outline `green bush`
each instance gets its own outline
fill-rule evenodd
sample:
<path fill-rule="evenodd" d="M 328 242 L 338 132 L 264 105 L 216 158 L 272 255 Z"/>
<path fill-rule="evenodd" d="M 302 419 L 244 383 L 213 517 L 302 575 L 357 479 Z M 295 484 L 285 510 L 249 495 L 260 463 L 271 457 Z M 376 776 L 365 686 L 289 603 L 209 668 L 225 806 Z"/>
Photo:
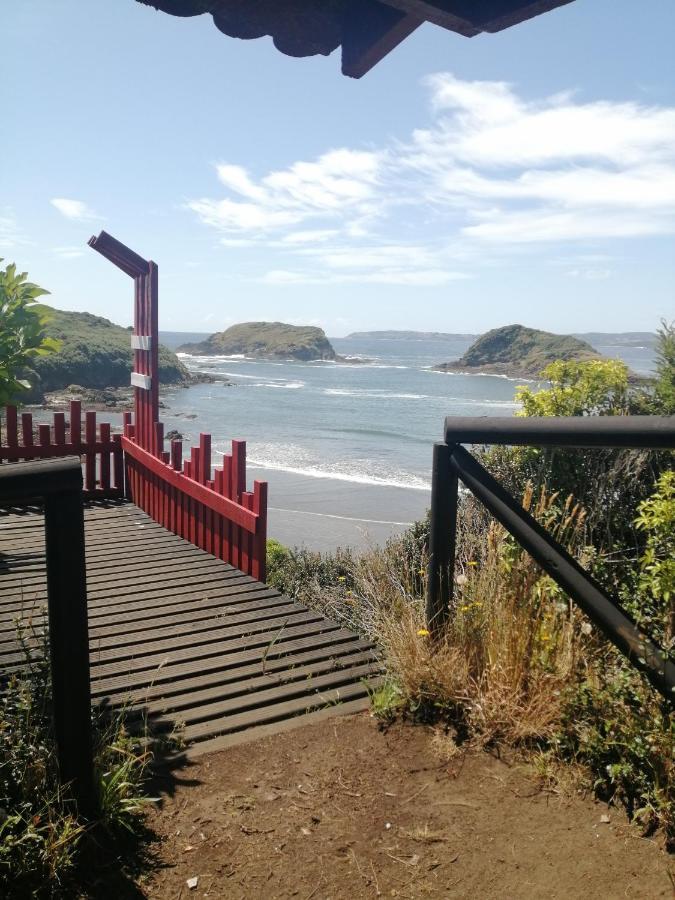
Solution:
<path fill-rule="evenodd" d="M 51 684 L 44 635 L 40 634 L 43 644 L 42 659 L 28 663 L 24 669 L 0 681 L 0 895 L 6 898 L 76 896 L 86 893 L 83 887 L 97 875 L 97 867 L 101 860 L 142 829 L 142 809 L 147 802 L 142 787 L 148 754 L 126 733 L 121 716 L 111 722 L 96 712 L 93 717 L 95 775 L 99 799 L 99 817 L 95 822 L 83 823 L 78 817 L 76 807 L 59 783 L 52 723 Z"/>
<path fill-rule="evenodd" d="M 38 297 L 49 292 L 27 281 L 27 273 L 17 273 L 15 264 L 11 264 L 4 268 L 0 268 L 0 405 L 11 402 L 31 387 L 30 381 L 26 380 L 27 371 L 40 357 L 44 357 L 58 349 L 58 342 L 45 335 L 45 317 L 35 302 Z"/>

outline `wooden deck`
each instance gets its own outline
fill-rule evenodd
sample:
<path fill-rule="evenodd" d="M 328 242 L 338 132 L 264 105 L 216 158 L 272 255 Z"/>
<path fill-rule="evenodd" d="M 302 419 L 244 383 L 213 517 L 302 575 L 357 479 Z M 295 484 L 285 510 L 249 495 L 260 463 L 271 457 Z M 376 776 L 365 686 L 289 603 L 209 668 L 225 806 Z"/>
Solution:
<path fill-rule="evenodd" d="M 131 722 L 146 716 L 154 733 L 169 732 L 178 724 L 191 755 L 288 728 L 311 719 L 363 709 L 368 705 L 368 685 L 377 681 L 378 664 L 371 646 L 355 634 L 168 532 L 130 502 L 88 504 L 85 511 L 92 701 L 115 708 L 127 705 Z M 26 660 L 17 642 L 16 620 L 40 622 L 40 611 L 46 607 L 43 519 L 39 511 L 0 510 L 0 672 L 11 672 Z"/>

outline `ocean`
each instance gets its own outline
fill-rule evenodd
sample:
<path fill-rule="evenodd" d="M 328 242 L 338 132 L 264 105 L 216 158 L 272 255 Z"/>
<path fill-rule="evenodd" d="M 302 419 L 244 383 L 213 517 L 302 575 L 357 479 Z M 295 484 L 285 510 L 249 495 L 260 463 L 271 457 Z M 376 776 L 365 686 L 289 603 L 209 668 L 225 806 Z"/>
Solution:
<path fill-rule="evenodd" d="M 218 382 L 163 392 L 165 430 L 176 429 L 190 442 L 198 441 L 199 431 L 212 433 L 215 464 L 233 437 L 247 439 L 250 478 L 266 479 L 270 485 L 270 535 L 284 543 L 326 551 L 345 545 L 359 548 L 383 541 L 424 514 L 429 504 L 432 443 L 442 437 L 444 416 L 512 416 L 517 409 L 513 393 L 524 380 L 485 375 L 446 374 L 433 371 L 433 365 L 460 357 L 470 344 L 472 338 L 437 340 L 345 338 L 330 340 L 338 354 L 367 361 L 350 364 L 323 362 L 268 361 L 237 356 L 221 357 L 181 356 L 191 371 L 223 376 L 233 382 L 231 386 Z M 648 373 L 653 365 L 653 345 L 618 343 L 608 336 L 599 351 L 622 358 L 636 371 Z M 170 347 L 204 336 L 162 332 L 160 339 Z"/>

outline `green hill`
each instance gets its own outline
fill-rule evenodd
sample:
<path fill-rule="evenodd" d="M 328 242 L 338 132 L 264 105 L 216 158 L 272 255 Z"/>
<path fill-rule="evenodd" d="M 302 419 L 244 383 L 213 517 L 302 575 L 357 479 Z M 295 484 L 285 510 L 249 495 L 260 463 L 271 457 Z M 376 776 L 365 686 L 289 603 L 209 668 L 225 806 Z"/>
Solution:
<path fill-rule="evenodd" d="M 589 343 L 569 335 L 558 335 L 518 325 L 509 325 L 489 331 L 476 340 L 460 359 L 436 366 L 437 370 L 450 372 L 454 371 L 481 372 L 492 374 L 503 374 L 515 377 L 537 377 L 548 364 L 557 360 L 573 360 L 580 361 L 602 358 Z"/>
<path fill-rule="evenodd" d="M 252 322 L 237 324 L 224 331 L 212 335 L 203 342 L 185 344 L 178 348 L 179 352 L 201 355 L 230 355 L 241 354 L 253 357 L 281 359 L 295 359 L 304 361 L 336 359 L 336 354 L 322 329 L 312 326 L 298 326 L 277 322 Z"/>
<path fill-rule="evenodd" d="M 130 344 L 130 330 L 117 325 L 104 318 L 85 312 L 73 312 L 59 310 L 40 304 L 37 309 L 48 315 L 46 334 L 61 341 L 59 352 L 35 359 L 33 367 L 39 379 L 34 394 L 38 398 L 46 392 L 60 390 L 74 384 L 89 388 L 128 387 L 132 368 L 132 352 Z M 159 346 L 160 384 L 187 384 L 191 380 L 188 371 L 173 353 L 164 347 Z"/>

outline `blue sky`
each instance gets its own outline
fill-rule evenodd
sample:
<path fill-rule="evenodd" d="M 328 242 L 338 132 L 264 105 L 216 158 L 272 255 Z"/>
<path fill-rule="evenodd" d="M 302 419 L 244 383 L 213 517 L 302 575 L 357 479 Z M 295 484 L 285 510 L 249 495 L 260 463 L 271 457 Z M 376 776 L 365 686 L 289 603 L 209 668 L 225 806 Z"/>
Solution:
<path fill-rule="evenodd" d="M 359 82 L 341 76 L 339 55 L 296 60 L 276 52 L 269 38 L 244 43 L 218 33 L 209 16 L 180 20 L 129 0 L 23 0 L 3 6 L 0 69 L 3 127 L 0 149 L 0 253 L 53 293 L 50 302 L 64 309 L 88 310 L 128 325 L 132 315 L 131 282 L 86 246 L 87 237 L 103 228 L 160 266 L 160 327 L 169 330 L 216 331 L 239 320 L 276 320 L 319 324 L 335 337 L 356 329 L 385 328 L 477 332 L 514 321 L 555 331 L 653 330 L 661 316 L 675 317 L 675 68 L 672 51 L 675 15 L 673 0 L 649 0 L 647 18 L 631 0 L 581 0 L 504 32 L 467 39 L 426 24 Z"/>

